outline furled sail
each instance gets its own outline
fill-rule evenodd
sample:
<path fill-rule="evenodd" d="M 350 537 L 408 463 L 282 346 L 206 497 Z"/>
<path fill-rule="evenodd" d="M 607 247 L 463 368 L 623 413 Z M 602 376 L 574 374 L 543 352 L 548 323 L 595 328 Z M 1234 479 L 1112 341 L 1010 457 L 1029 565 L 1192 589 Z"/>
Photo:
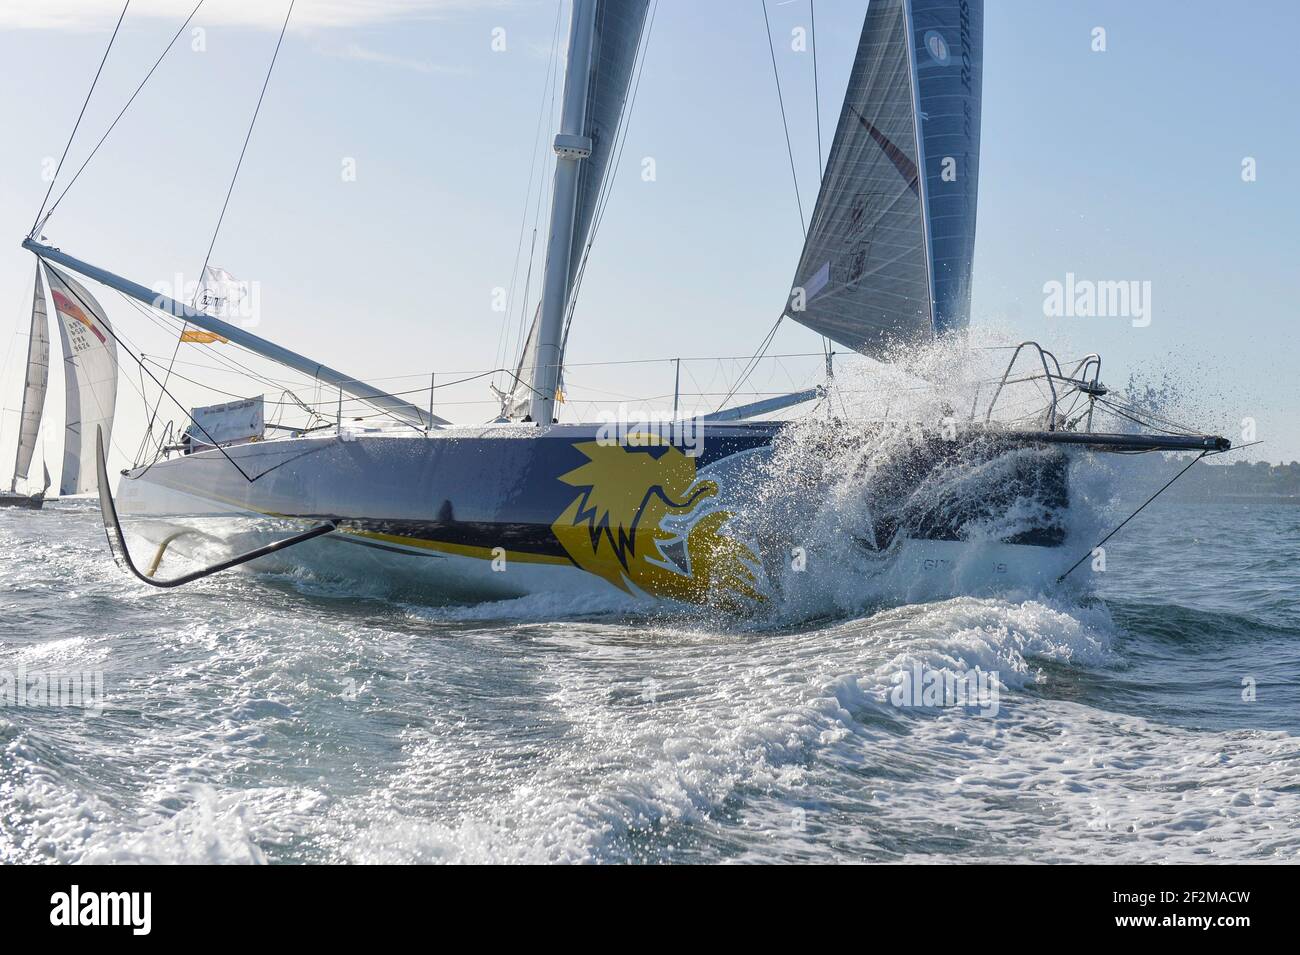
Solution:
<path fill-rule="evenodd" d="M 645 23 L 649 0 L 604 0 L 597 5 L 591 73 L 586 110 L 586 134 L 592 141 L 591 154 L 580 166 L 574 229 L 569 262 L 569 287 L 572 291 L 594 223 L 602 188 L 613 157 L 613 147 L 627 97 L 633 68 Z"/>
<path fill-rule="evenodd" d="M 969 319 L 978 173 L 983 16 L 982 0 L 871 0 L 822 184 L 786 311 L 792 318 L 839 343 L 873 357 L 887 358 L 894 347 L 967 327 Z"/>
<path fill-rule="evenodd" d="M 47 276 L 56 313 L 63 348 L 66 388 L 66 408 L 63 471 L 59 491 L 65 495 L 84 493 L 96 490 L 95 461 L 97 428 L 102 428 L 106 445 L 111 439 L 118 374 L 116 342 L 106 315 L 100 305 L 88 291 L 69 275 L 46 263 Z"/>
<path fill-rule="evenodd" d="M 26 368 L 14 475 L 10 490 L 15 490 L 18 481 L 27 479 L 41 423 L 49 375 L 49 339 L 47 309 L 44 289 L 38 264 L 36 272 Z"/>
<path fill-rule="evenodd" d="M 490 386 L 501 402 L 499 420 L 508 421 L 521 420 L 528 415 L 534 390 L 533 373 L 535 366 L 535 355 L 540 315 L 540 303 L 539 303 L 520 352 L 514 373 L 505 390 Z"/>
<path fill-rule="evenodd" d="M 520 421 L 527 418 L 531 410 L 531 402 L 536 390 L 534 378 L 536 363 L 536 353 L 541 307 L 539 303 L 518 358 L 515 370 L 506 390 L 497 389 L 494 385 L 488 385 L 502 404 L 497 421 Z M 562 369 L 556 392 L 558 401 L 563 401 L 563 374 Z"/>

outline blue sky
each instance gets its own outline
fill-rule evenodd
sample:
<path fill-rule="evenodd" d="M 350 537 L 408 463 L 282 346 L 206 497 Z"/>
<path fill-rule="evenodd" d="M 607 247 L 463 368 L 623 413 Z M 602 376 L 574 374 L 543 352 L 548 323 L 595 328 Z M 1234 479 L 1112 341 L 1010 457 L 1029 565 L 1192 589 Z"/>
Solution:
<path fill-rule="evenodd" d="M 1231 17 L 1209 0 L 1071 3 L 988 0 L 982 157 L 973 323 L 1056 344 L 1066 353 L 1100 350 L 1109 382 L 1171 380 L 1222 429 L 1253 416 L 1268 460 L 1300 458 L 1295 222 L 1300 218 L 1300 132 L 1293 118 L 1300 85 L 1287 52 L 1300 25 L 1293 3 L 1247 2 Z M 557 12 L 556 0 L 498 2 L 300 0 L 212 261 L 262 287 L 262 334 L 354 375 L 414 382 L 496 367 L 503 316 L 492 310 L 493 289 L 511 286 Z M 622 165 L 587 275 L 571 345 L 569 383 L 575 400 L 671 394 L 671 358 L 750 355 L 784 303 L 802 240 L 759 0 L 660 0 Z M 198 273 L 285 9 L 277 0 L 208 0 L 194 23 L 206 30 L 201 53 L 185 35 L 50 221 L 47 236 L 67 251 L 148 284 Z M 7 0 L 0 10 L 0 125 L 0 220 L 11 243 L 0 251 L 0 295 L 7 352 L 31 291 L 31 257 L 18 248 L 45 191 L 41 163 L 60 153 L 121 5 L 115 0 Z M 193 5 L 192 0 L 134 0 L 60 181 L 75 169 Z M 790 29 L 807 23 L 808 0 L 769 3 L 805 211 L 816 197 L 817 155 L 810 55 L 790 50 Z M 1139 329 L 1122 319 L 1045 318 L 1042 285 L 1070 273 L 1097 280 L 1151 281 L 1152 323 Z M 861 0 L 817 0 L 822 129 L 828 145 L 865 7 Z M 120 327 L 151 355 L 169 355 L 170 343 L 109 293 L 101 298 Z M 488 417 L 487 390 L 478 382 L 439 395 L 443 414 L 470 422 Z M 753 382 L 758 391 L 802 384 L 817 368 L 812 358 L 771 362 Z M 740 362 L 688 362 L 683 387 L 702 392 L 724 391 Z M 772 345 L 777 355 L 817 352 L 819 339 L 790 323 Z M 120 447 L 134 447 L 140 399 L 122 387 Z M 1241 161 L 1256 159 L 1258 181 L 1242 182 Z M 1091 31 L 1106 28 L 1107 51 L 1092 52 Z M 654 158 L 656 180 L 642 181 L 642 158 Z M 603 369 L 586 363 L 665 359 Z M 506 51 L 492 51 L 495 28 L 505 29 Z M 342 179 L 344 159 L 356 160 L 356 181 Z M 199 404 L 206 398 L 181 383 L 177 393 Z M 3 404 L 16 405 L 16 386 L 8 378 Z M 9 451 L 15 415 L 3 423 Z"/>

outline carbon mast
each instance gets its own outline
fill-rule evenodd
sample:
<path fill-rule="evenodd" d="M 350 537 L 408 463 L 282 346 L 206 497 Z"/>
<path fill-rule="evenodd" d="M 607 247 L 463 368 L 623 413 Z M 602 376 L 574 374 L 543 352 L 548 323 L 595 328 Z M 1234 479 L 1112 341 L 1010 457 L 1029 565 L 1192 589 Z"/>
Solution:
<path fill-rule="evenodd" d="M 556 166 L 538 334 L 534 359 L 533 390 L 529 411 L 533 421 L 544 424 L 552 423 L 560 370 L 564 316 L 571 286 L 571 256 L 579 195 L 578 188 L 581 164 L 591 156 L 593 143 L 586 133 L 586 120 L 596 16 L 596 0 L 573 0 L 566 66 L 560 130 L 555 139 Z"/>

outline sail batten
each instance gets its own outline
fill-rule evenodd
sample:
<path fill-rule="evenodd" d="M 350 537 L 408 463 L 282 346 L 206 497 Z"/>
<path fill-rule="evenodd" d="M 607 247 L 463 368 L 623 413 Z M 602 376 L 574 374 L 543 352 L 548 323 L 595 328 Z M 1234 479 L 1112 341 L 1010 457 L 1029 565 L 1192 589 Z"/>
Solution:
<path fill-rule="evenodd" d="M 978 169 L 982 0 L 870 0 L 821 188 L 787 307 L 790 317 L 836 342 L 876 358 L 891 358 L 899 346 L 923 342 L 968 325 Z"/>
<path fill-rule="evenodd" d="M 26 368 L 13 481 L 9 490 L 15 490 L 18 481 L 27 479 L 39 432 L 48 384 L 50 347 L 46 299 L 38 262 L 36 269 Z"/>

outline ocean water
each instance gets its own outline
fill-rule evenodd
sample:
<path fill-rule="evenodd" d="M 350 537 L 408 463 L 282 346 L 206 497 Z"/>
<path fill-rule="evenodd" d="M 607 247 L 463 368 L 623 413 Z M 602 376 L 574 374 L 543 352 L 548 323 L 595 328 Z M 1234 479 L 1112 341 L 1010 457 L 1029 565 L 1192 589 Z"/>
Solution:
<path fill-rule="evenodd" d="M 140 586 L 111 564 L 93 504 L 61 501 L 40 512 L 0 511 L 0 674 L 102 672 L 103 709 L 11 705 L 0 708 L 0 860 L 11 862 L 201 862 L 1296 861 L 1300 842 L 1300 506 L 1277 503 L 1191 505 L 1158 501 L 1109 544 L 1107 570 L 1074 590 L 878 606 L 768 626 L 540 597 L 473 606 L 439 607 L 400 602 L 293 575 L 225 574 L 173 592 Z M 996 671 L 997 706 L 895 706 L 898 673 Z"/>

